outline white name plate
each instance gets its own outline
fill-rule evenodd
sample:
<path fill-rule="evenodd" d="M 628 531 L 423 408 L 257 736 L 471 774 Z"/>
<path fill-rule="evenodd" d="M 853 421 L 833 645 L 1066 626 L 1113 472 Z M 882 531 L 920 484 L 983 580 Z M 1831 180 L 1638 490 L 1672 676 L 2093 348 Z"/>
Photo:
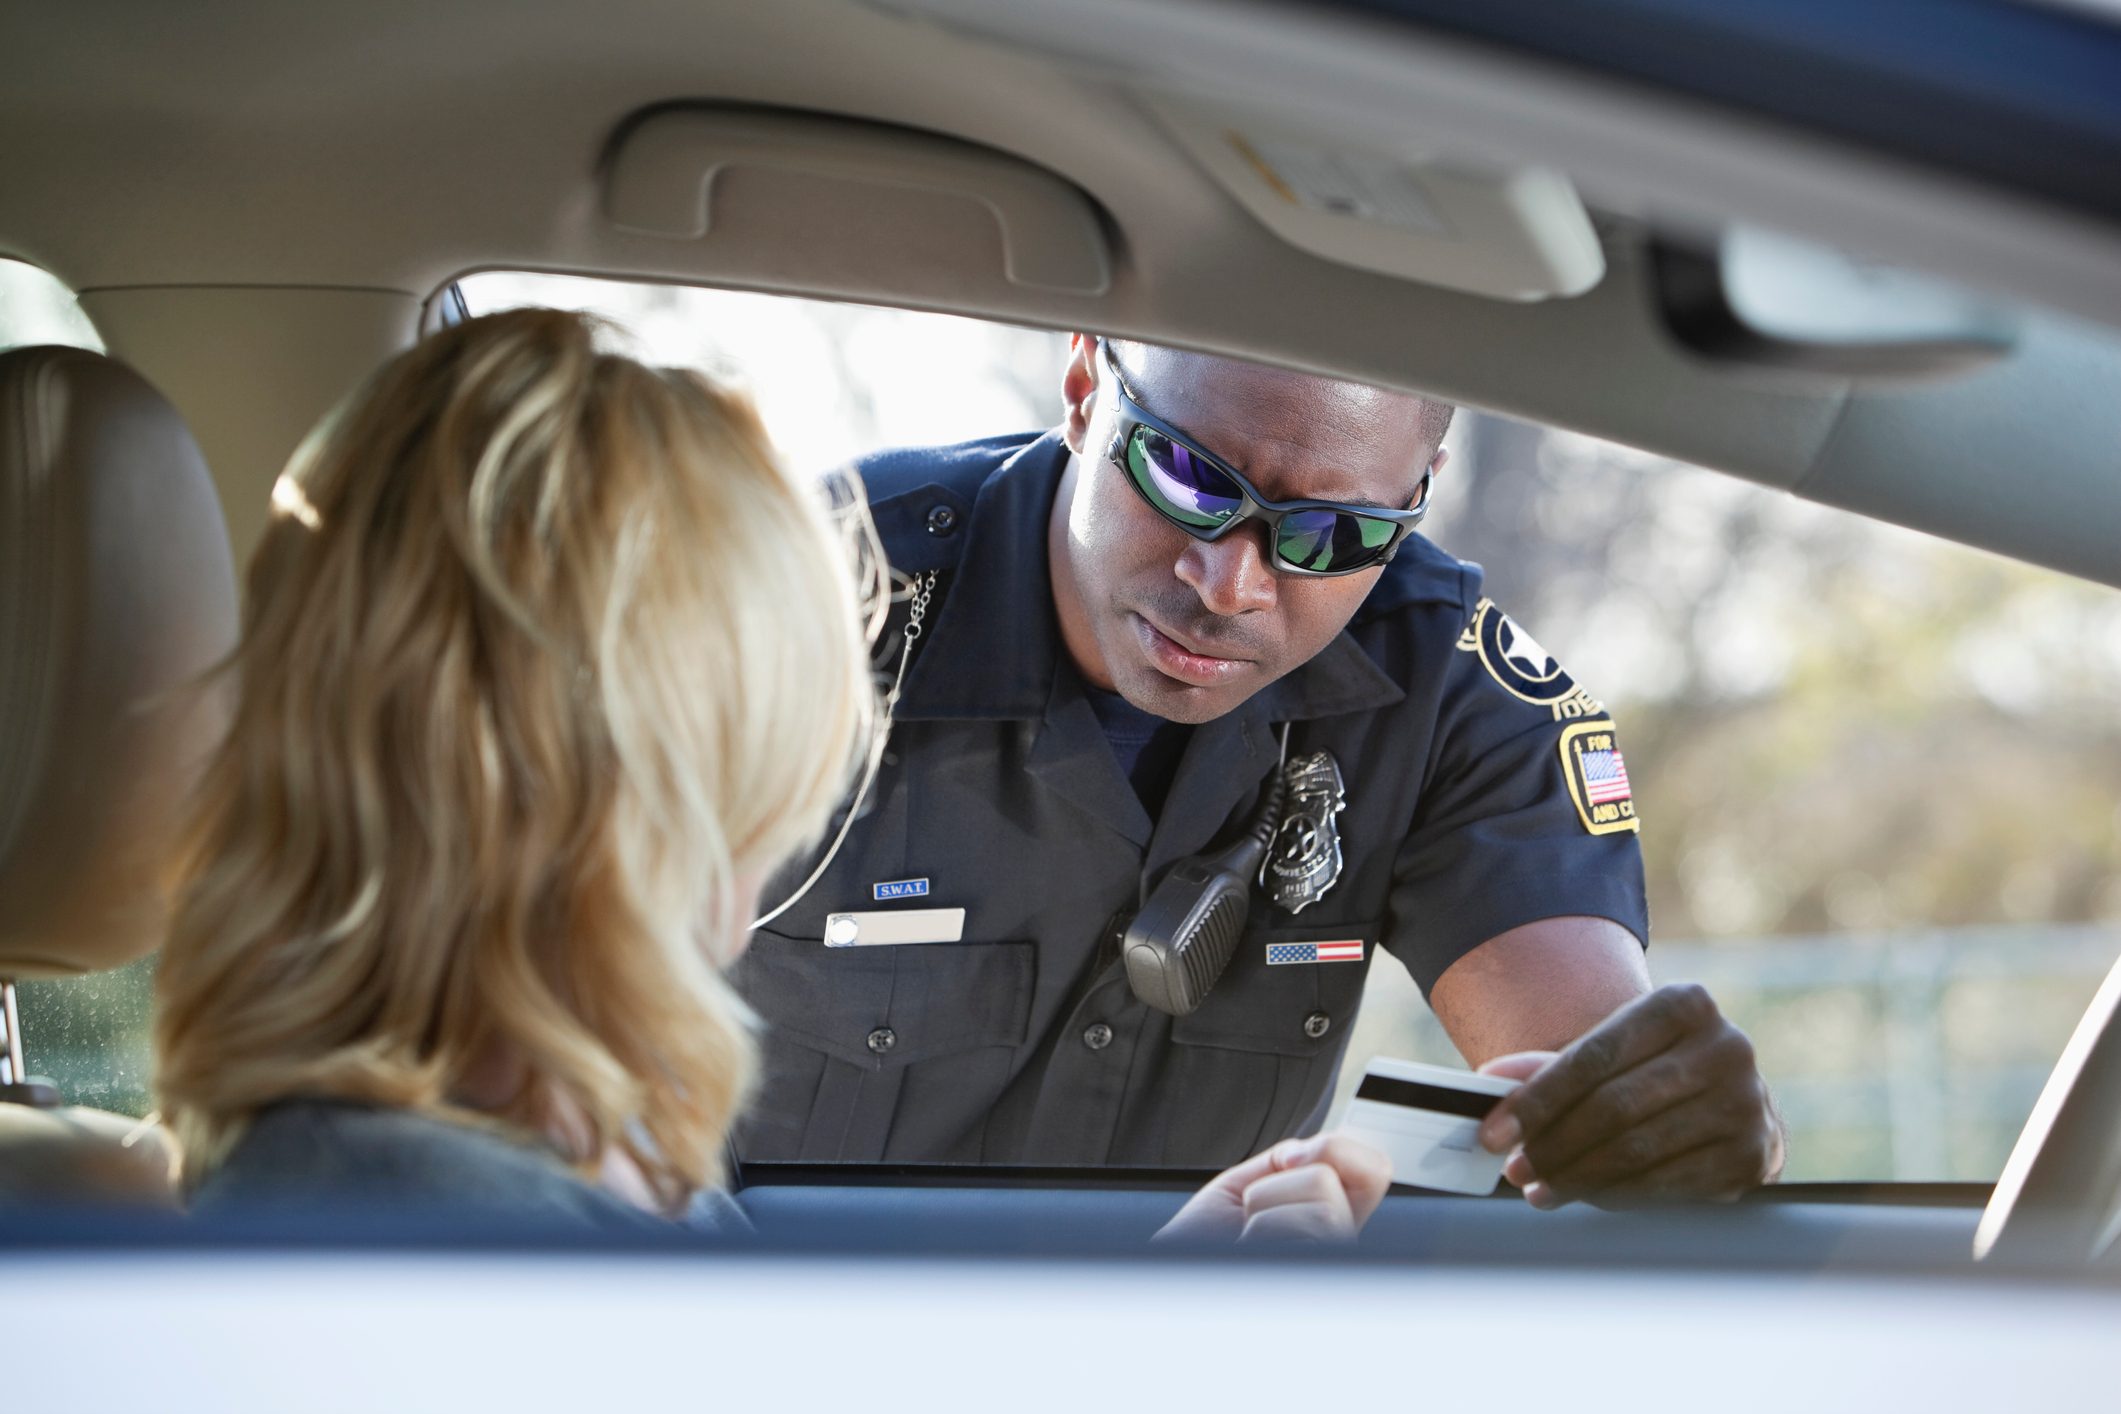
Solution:
<path fill-rule="evenodd" d="M 886 946 L 960 942 L 963 937 L 965 910 L 961 908 L 941 908 L 839 913 L 827 915 L 823 941 L 827 947 Z"/>

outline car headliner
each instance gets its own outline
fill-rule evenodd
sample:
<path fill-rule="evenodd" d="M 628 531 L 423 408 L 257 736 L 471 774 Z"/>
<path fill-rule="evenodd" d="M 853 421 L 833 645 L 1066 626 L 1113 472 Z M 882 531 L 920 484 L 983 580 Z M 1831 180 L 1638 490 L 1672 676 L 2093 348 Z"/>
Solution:
<path fill-rule="evenodd" d="M 75 288 L 112 347 L 165 387 L 193 421 L 220 481 L 240 554 L 265 512 L 265 489 L 305 427 L 377 360 L 412 337 L 424 299 L 453 276 L 480 267 L 540 268 L 786 290 L 1142 335 L 1385 382 L 1626 442 L 2110 583 L 2121 583 L 2121 361 L 2107 332 L 2042 318 L 2008 362 L 1949 382 L 1875 386 L 1718 367 L 1681 352 L 1658 322 L 1648 286 L 1644 232 L 1748 219 L 1933 269 L 2032 302 L 2121 325 L 2121 232 L 2051 198 L 1646 85 L 1430 30 L 1281 7 L 1077 0 L 832 0 L 387 3 L 41 6 L 10 0 L 0 14 L 0 247 L 49 268 Z M 1587 296 L 1520 305 L 1367 273 L 1294 250 L 1249 217 L 1146 116 L 1140 94 L 1242 96 L 1320 130 L 1486 162 L 1566 170 L 1597 213 L 1609 273 Z M 701 102 L 838 114 L 974 142 L 1066 179 L 1088 196 L 1108 236 L 1112 279 L 1098 295 L 1031 287 L 1007 278 L 990 226 L 961 199 L 762 168 L 716 192 L 733 214 L 702 239 L 674 240 L 621 229 L 607 217 L 602 179 L 615 134 L 656 105 Z"/>

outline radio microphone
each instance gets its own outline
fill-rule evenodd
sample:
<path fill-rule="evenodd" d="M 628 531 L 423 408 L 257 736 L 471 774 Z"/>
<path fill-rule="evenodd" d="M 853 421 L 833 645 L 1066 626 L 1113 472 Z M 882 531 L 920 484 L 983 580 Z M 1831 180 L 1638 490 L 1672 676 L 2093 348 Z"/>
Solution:
<path fill-rule="evenodd" d="M 1132 992 L 1143 1003 L 1176 1017 L 1196 1011 L 1229 964 L 1244 933 L 1252 888 L 1280 823 L 1285 791 L 1282 770 L 1278 764 L 1268 791 L 1242 838 L 1221 852 L 1190 857 L 1173 864 L 1124 933 L 1120 952 Z"/>

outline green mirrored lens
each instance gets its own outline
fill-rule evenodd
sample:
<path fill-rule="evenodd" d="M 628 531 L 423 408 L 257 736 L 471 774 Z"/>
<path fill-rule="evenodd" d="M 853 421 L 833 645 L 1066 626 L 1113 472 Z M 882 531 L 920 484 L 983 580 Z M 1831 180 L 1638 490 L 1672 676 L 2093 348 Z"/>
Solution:
<path fill-rule="evenodd" d="M 1127 474 L 1158 510 L 1182 526 L 1209 530 L 1222 524 L 1240 509 L 1242 493 L 1223 474 L 1196 456 L 1190 449 L 1145 426 L 1136 426 L 1127 441 L 1125 453 Z"/>
<path fill-rule="evenodd" d="M 1282 520 L 1277 545 L 1277 556 L 1289 566 L 1319 574 L 1361 568 L 1376 562 L 1391 543 L 1396 528 L 1393 523 L 1342 512 L 1317 510 L 1294 512 Z"/>

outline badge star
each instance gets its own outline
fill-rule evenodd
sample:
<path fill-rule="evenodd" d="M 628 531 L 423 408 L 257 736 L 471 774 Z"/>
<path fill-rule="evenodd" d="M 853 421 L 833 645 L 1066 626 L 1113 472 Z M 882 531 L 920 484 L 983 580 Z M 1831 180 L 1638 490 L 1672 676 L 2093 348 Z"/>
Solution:
<path fill-rule="evenodd" d="M 1504 626 L 1508 636 L 1504 650 L 1505 659 L 1524 668 L 1528 676 L 1536 679 L 1548 676 L 1553 662 L 1552 658 L 1540 644 L 1511 620 L 1506 620 Z"/>
<path fill-rule="evenodd" d="M 1286 837 L 1280 854 L 1284 861 L 1293 862 L 1307 858 L 1319 849 L 1320 839 L 1317 829 L 1310 824 L 1291 821 L 1296 828 L 1284 832 Z"/>

